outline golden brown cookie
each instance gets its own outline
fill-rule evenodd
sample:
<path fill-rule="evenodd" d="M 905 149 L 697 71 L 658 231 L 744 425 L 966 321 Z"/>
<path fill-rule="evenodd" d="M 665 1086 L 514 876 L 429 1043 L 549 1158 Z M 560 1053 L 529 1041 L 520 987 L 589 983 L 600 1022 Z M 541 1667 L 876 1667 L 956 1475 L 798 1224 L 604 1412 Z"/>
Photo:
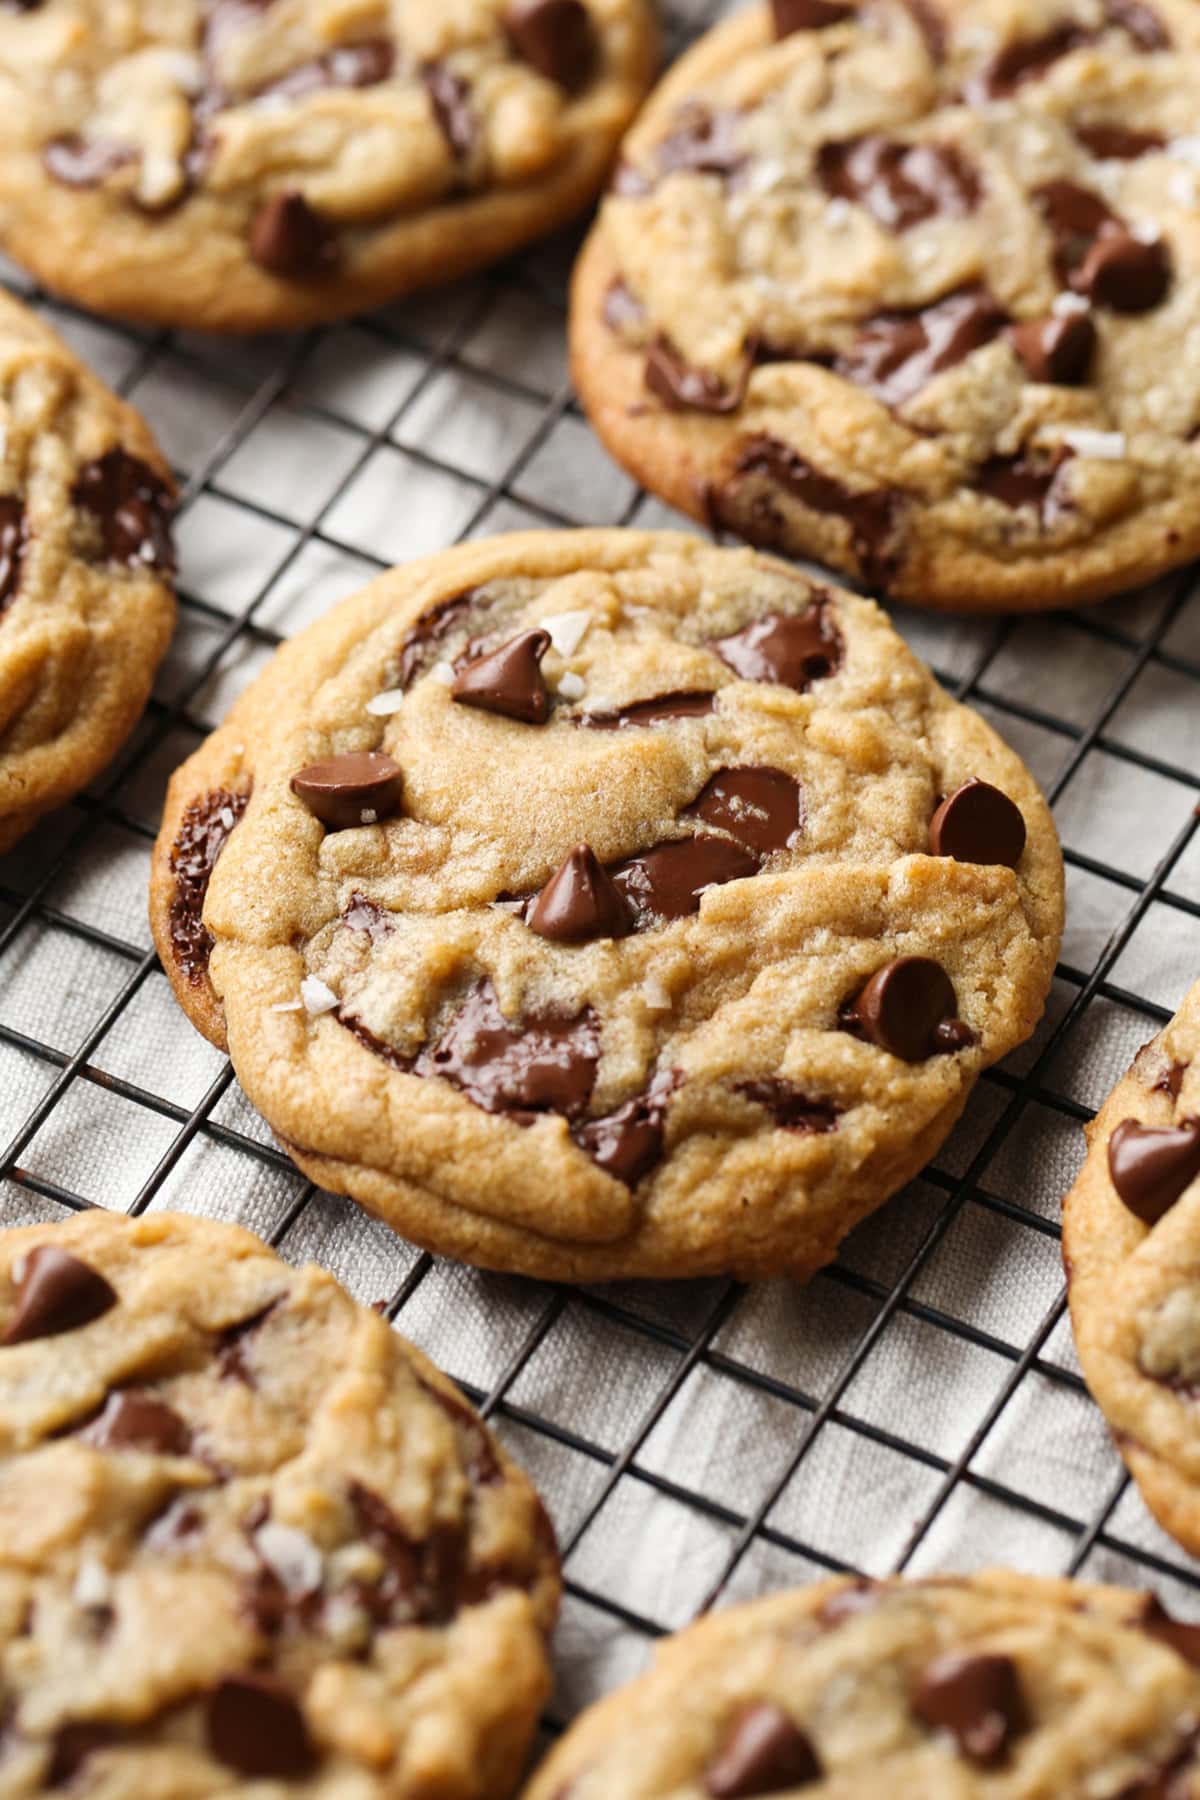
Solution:
<path fill-rule="evenodd" d="M 574 378 L 604 443 L 641 481 L 685 512 L 761 546 L 814 556 L 912 604 L 971 610 L 1023 610 L 1099 598 L 1186 562 L 1200 549 L 1200 210 L 1197 199 L 1200 14 L 1191 0 L 782 0 L 750 6 L 706 35 L 661 83 L 627 138 L 618 172 L 576 273 L 571 325 Z"/>

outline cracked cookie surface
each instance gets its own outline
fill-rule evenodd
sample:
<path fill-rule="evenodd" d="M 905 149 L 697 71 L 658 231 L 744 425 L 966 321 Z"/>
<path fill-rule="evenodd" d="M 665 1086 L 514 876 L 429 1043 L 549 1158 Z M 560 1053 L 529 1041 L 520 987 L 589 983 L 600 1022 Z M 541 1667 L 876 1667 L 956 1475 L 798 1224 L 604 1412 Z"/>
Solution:
<path fill-rule="evenodd" d="M 325 1800 L 404 1800 L 436 1793 L 450 1800 L 492 1800 L 513 1790 L 549 1683 L 544 1642 L 559 1600 L 555 1539 L 533 1490 L 444 1375 L 318 1267 L 291 1268 L 248 1232 L 194 1217 L 85 1214 L 63 1225 L 0 1232 L 0 1794 L 9 1800 L 65 1789 L 88 1800 L 192 1800 L 298 1792 Z"/>
<path fill-rule="evenodd" d="M 170 518 L 175 491 L 170 472 L 144 421 L 99 381 L 36 315 L 0 291 L 0 852 L 8 849 L 46 812 L 67 800 L 105 767 L 142 712 L 174 621 Z"/>
<path fill-rule="evenodd" d="M 296 0 L 26 0 L 0 8 L 0 240 L 41 279 L 93 309 L 202 329 L 273 330 L 343 315 L 482 266 L 570 218 L 592 198 L 654 70 L 655 36 L 646 0 Z"/>
<path fill-rule="evenodd" d="M 1020 610 L 1099 598 L 1182 564 L 1200 550 L 1200 332 L 1200 142 L 1194 124 L 1200 85 L 1200 16 L 1187 0 L 874 0 L 868 5 L 778 0 L 721 23 L 670 72 L 638 119 L 576 274 L 571 321 L 573 369 L 583 402 L 605 443 L 644 483 L 685 511 L 762 546 L 816 557 L 908 602 L 969 610 Z"/>
<path fill-rule="evenodd" d="M 1188 1800 L 1199 1793 L 1200 1629 L 1170 1620 L 1148 1594 L 996 1571 L 960 1579 L 870 1582 L 834 1581 L 721 1612 L 658 1646 L 650 1673 L 593 1707 L 566 1733 L 525 1792 L 525 1800 L 716 1800 L 771 1794 L 869 1800 L 886 1791 L 949 1800 L 1155 1800 Z"/>
<path fill-rule="evenodd" d="M 636 1274 L 808 1272 L 828 1260 L 845 1231 L 916 1172 L 953 1124 L 978 1073 L 1032 1031 L 1049 985 L 1062 918 L 1061 859 L 1050 816 L 1030 774 L 978 716 L 948 699 L 873 603 L 817 583 L 768 558 L 670 534 L 601 531 L 525 534 L 464 547 L 387 574 L 284 648 L 214 736 L 174 775 L 155 858 L 151 910 L 159 950 L 185 1011 L 231 1054 L 245 1089 L 302 1168 L 380 1213 L 411 1239 L 478 1263 L 577 1280 Z"/>
<path fill-rule="evenodd" d="M 1200 1554 L 1200 1438 L 1196 1426 L 1200 1373 L 1200 1289 L 1195 1268 L 1200 1232 L 1200 987 L 1196 984 L 1166 1027 L 1142 1049 L 1087 1131 L 1088 1156 L 1063 1207 L 1063 1243 L 1075 1340 L 1083 1373 L 1145 1500 L 1161 1524 L 1193 1554 Z"/>

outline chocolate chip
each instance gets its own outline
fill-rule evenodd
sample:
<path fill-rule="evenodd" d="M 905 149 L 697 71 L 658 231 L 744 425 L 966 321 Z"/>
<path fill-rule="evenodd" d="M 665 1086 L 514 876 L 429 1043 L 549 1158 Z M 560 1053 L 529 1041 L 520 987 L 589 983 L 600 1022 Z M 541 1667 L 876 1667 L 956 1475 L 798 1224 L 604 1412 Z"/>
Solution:
<path fill-rule="evenodd" d="M 41 1245 L 27 1253 L 12 1272 L 16 1288 L 15 1305 L 0 1343 L 13 1345 L 67 1333 L 87 1325 L 117 1305 L 118 1296 L 107 1280 L 83 1260 L 52 1245 Z"/>
<path fill-rule="evenodd" d="M 1009 96 L 1025 83 L 1043 76 L 1055 62 L 1072 51 L 1090 42 L 1094 34 L 1072 23 L 1063 23 L 1037 36 L 1018 38 L 1005 45 L 980 76 L 967 84 L 967 98 L 978 101 Z"/>
<path fill-rule="evenodd" d="M 1069 460 L 1070 452 L 1060 452 L 1047 459 L 1038 459 L 1032 456 L 995 456 L 986 460 L 977 471 L 973 485 L 980 492 L 1013 509 L 1029 505 L 1042 514 L 1052 500 L 1059 472 L 1064 462 Z"/>
<path fill-rule="evenodd" d="M 890 490 L 851 491 L 837 480 L 817 470 L 788 445 L 762 434 L 749 438 L 738 453 L 735 476 L 763 476 L 813 512 L 843 517 L 850 528 L 851 541 L 864 577 L 873 584 L 884 589 L 892 567 L 898 512 L 898 496 Z M 724 509 L 721 495 L 713 498 L 714 524 L 720 524 Z M 752 527 L 743 522 L 738 527 L 740 534 L 758 542 Z M 765 536 L 768 544 L 783 534 L 773 531 Z"/>
<path fill-rule="evenodd" d="M 259 266 L 271 273 L 286 278 L 314 277 L 328 272 L 338 260 L 338 245 L 332 226 L 313 208 L 298 190 L 290 190 L 274 196 L 262 205 L 251 223 L 249 241 L 250 255 Z"/>
<path fill-rule="evenodd" d="M 212 871 L 232 832 L 244 813 L 250 797 L 248 792 L 234 793 L 220 789 L 191 804 L 185 811 L 169 858 L 174 884 L 169 917 L 173 953 L 178 970 L 195 985 L 206 973 L 213 940 L 202 921 L 202 912 Z"/>
<path fill-rule="evenodd" d="M 15 496 L 0 497 L 0 614 L 12 602 L 19 588 L 22 566 L 27 540 L 27 525 L 22 502 Z"/>
<path fill-rule="evenodd" d="M 176 563 L 170 528 L 175 499 L 167 483 L 145 462 L 117 447 L 82 467 L 72 490 L 73 503 L 91 515 L 99 527 L 105 560 L 133 567 L 148 567 L 162 573 L 173 573 Z"/>
<path fill-rule="evenodd" d="M 162 1455 L 184 1456 L 191 1447 L 191 1433 L 182 1418 L 168 1405 L 146 1390 L 130 1388 L 111 1393 L 98 1417 L 79 1435 L 80 1440 L 97 1449 L 110 1450 L 140 1450 Z"/>
<path fill-rule="evenodd" d="M 116 1727 L 85 1721 L 60 1727 L 54 1734 L 45 1781 L 47 1789 L 61 1788 L 71 1784 L 89 1758 L 97 1752 L 121 1741 L 121 1733 Z"/>
<path fill-rule="evenodd" d="M 1105 0 L 1104 9 L 1108 22 L 1123 29 L 1139 49 L 1150 53 L 1171 48 L 1171 38 L 1159 16 L 1145 0 Z"/>
<path fill-rule="evenodd" d="M 496 650 L 478 657 L 460 666 L 451 690 L 452 698 L 462 704 L 528 724 L 544 724 L 549 714 L 549 696 L 541 675 L 540 663 L 550 645 L 550 635 L 541 629 L 521 634 Z"/>
<path fill-rule="evenodd" d="M 335 831 L 376 823 L 391 816 L 398 810 L 402 792 L 402 771 L 389 755 L 376 752 L 351 752 L 308 765 L 291 778 L 291 788 L 316 818 Z"/>
<path fill-rule="evenodd" d="M 842 639 L 832 621 L 830 609 L 825 601 L 817 601 L 801 614 L 770 613 L 760 617 L 736 633 L 712 643 L 712 649 L 741 679 L 782 684 L 803 693 L 815 683 L 832 675 L 841 667 L 844 650 Z"/>
<path fill-rule="evenodd" d="M 626 706 L 609 712 L 583 714 L 577 722 L 590 729 L 611 730 L 629 727 L 645 727 L 675 719 L 708 716 L 714 711 L 715 693 L 705 690 L 688 690 L 669 693 L 633 702 Z"/>
<path fill-rule="evenodd" d="M 812 1098 L 794 1083 L 780 1078 L 769 1077 L 738 1083 L 735 1090 L 746 1099 L 764 1108 L 771 1116 L 778 1127 L 802 1135 L 826 1134 L 836 1129 L 841 1109 L 828 1100 Z"/>
<path fill-rule="evenodd" d="M 559 942 L 576 943 L 595 938 L 614 938 L 626 935 L 632 928 L 632 922 L 620 893 L 588 845 L 584 842 L 570 852 L 555 874 L 531 903 L 526 917 L 529 928 L 542 937 Z"/>
<path fill-rule="evenodd" d="M 746 356 L 735 382 L 730 386 L 712 372 L 688 364 L 665 336 L 659 335 L 647 354 L 644 370 L 645 386 L 670 410 L 692 410 L 721 415 L 736 412 L 744 402 L 752 361 Z"/>
<path fill-rule="evenodd" d="M 691 101 L 681 106 L 674 115 L 673 128 L 658 144 L 654 155 L 659 175 L 664 176 L 677 172 L 709 173 L 727 180 L 742 168 L 747 159 L 735 140 L 740 121 L 739 115 L 730 111 L 713 112 L 699 102 Z"/>
<path fill-rule="evenodd" d="M 1112 1133 L 1108 1147 L 1108 1165 L 1113 1185 L 1126 1207 L 1148 1226 L 1158 1222 L 1200 1174 L 1200 1119 L 1187 1119 L 1175 1127 L 1146 1127 L 1132 1120 L 1122 1121 Z"/>
<path fill-rule="evenodd" d="M 373 943 L 379 943 L 392 934 L 394 927 L 390 914 L 360 892 L 355 891 L 352 895 L 343 915 L 343 921 L 348 929 L 366 933 Z"/>
<path fill-rule="evenodd" d="M 421 76 L 439 127 L 456 161 L 463 164 L 469 160 L 477 142 L 478 135 L 470 85 L 461 77 L 442 62 L 429 62 L 422 67 Z"/>
<path fill-rule="evenodd" d="M 1028 1717 L 1015 1664 L 1007 1656 L 950 1652 L 938 1657 L 925 1668 L 912 1695 L 913 1710 L 925 1724 L 950 1731 L 967 1759 L 986 1767 L 1003 1761 L 1012 1742 L 1028 1728 Z"/>
<path fill-rule="evenodd" d="M 1031 378 L 1037 382 L 1061 385 L 1076 385 L 1085 382 L 1096 344 L 1096 329 L 1090 313 L 1072 311 L 1022 323 L 1009 328 L 1009 339 Z"/>
<path fill-rule="evenodd" d="M 1090 124 L 1076 124 L 1072 127 L 1074 136 L 1092 155 L 1101 160 L 1132 160 L 1163 147 L 1166 140 L 1160 133 L 1130 128 L 1110 121 Z"/>
<path fill-rule="evenodd" d="M 1026 842 L 1026 828 L 1022 812 L 1005 793 L 980 779 L 972 777 L 940 803 L 933 815 L 928 833 L 932 855 L 951 857 L 963 863 L 998 864 L 1016 869 Z"/>
<path fill-rule="evenodd" d="M 299 1703 L 286 1686 L 274 1676 L 258 1671 L 246 1671 L 226 1676 L 210 1695 L 207 1706 L 207 1737 L 210 1750 L 221 1763 L 253 1778 L 299 1779 L 311 1773 L 318 1761 Z"/>
<path fill-rule="evenodd" d="M 985 289 L 977 286 L 956 291 L 930 306 L 914 312 L 886 312 L 869 319 L 848 351 L 834 361 L 835 372 L 873 391 L 892 407 L 912 397 L 937 373 L 961 362 L 973 351 L 997 337 L 1008 319 Z"/>
<path fill-rule="evenodd" d="M 248 1342 L 282 1302 L 284 1296 L 278 1296 L 246 1318 L 217 1332 L 214 1359 L 219 1378 L 223 1380 L 236 1380 L 253 1390 L 257 1384 L 253 1369 L 247 1360 Z"/>
<path fill-rule="evenodd" d="M 1200 1625 L 1174 1619 L 1154 1594 L 1147 1594 L 1139 1625 L 1147 1634 L 1166 1645 L 1194 1667 L 1200 1668 Z"/>
<path fill-rule="evenodd" d="M 818 30 L 846 21 L 854 16 L 855 8 L 838 0 L 771 0 L 772 22 L 776 39 L 781 39 L 796 32 Z"/>
<path fill-rule="evenodd" d="M 810 1740 L 781 1708 L 765 1701 L 746 1707 L 728 1727 L 720 1748 L 704 1773 L 705 1792 L 716 1800 L 742 1800 L 747 1797 L 782 1793 L 819 1780 L 824 1772 Z"/>
<path fill-rule="evenodd" d="M 662 1158 L 666 1114 L 670 1099 L 684 1078 L 677 1070 L 665 1070 L 655 1075 L 643 1093 L 634 1097 L 610 1114 L 572 1127 L 572 1138 L 605 1173 L 633 1189 Z"/>
<path fill-rule="evenodd" d="M 511 0 L 505 12 L 506 31 L 516 53 L 539 73 L 570 92 L 587 84 L 595 66 L 597 47 L 589 12 L 580 0 Z"/>
<path fill-rule="evenodd" d="M 489 1112 L 555 1112 L 571 1118 L 581 1115 L 590 1099 L 599 1058 L 599 1030 L 595 1014 L 588 1006 L 571 1016 L 533 1010 L 512 1022 L 504 1016 L 490 981 L 472 989 L 437 1041 L 421 1051 L 413 1066 L 416 1074 L 449 1080 L 475 1104 Z"/>
<path fill-rule="evenodd" d="M 1122 313 L 1139 313 L 1156 307 L 1166 295 L 1171 280 L 1171 261 L 1166 247 L 1161 238 L 1146 242 L 1125 229 L 1105 229 L 1098 237 L 1082 263 L 1072 277 L 1071 284 L 1076 290 L 1087 294 L 1098 304 Z"/>
<path fill-rule="evenodd" d="M 434 1526 L 424 1538 L 413 1538 L 380 1495 L 357 1481 L 350 1482 L 348 1497 L 359 1531 L 387 1562 L 383 1578 L 376 1584 L 356 1583 L 353 1592 L 378 1624 L 449 1623 L 466 1597 L 463 1590 L 467 1576 L 465 1532 L 462 1526 Z"/>
<path fill-rule="evenodd" d="M 1041 213 L 1053 241 L 1055 268 L 1061 280 L 1069 281 L 1082 263 L 1098 234 L 1105 229 L 1121 229 L 1120 221 L 1100 196 L 1076 183 L 1063 179 L 1056 179 L 1043 184 L 1033 191 L 1032 197 Z"/>
<path fill-rule="evenodd" d="M 759 858 L 722 837 L 704 836 L 665 842 L 611 867 L 613 881 L 635 911 L 639 924 L 645 925 L 659 919 L 675 920 L 698 913 L 703 893 L 709 887 L 751 877 L 758 872 Z"/>
<path fill-rule="evenodd" d="M 61 184 L 76 188 L 89 188 L 101 185 L 112 173 L 137 161 L 139 153 L 130 146 L 109 141 L 98 140 L 88 141 L 78 135 L 73 134 L 54 139 L 47 143 L 42 152 L 43 165 L 50 176 Z"/>
<path fill-rule="evenodd" d="M 953 984 L 941 965 L 928 957 L 904 956 L 878 970 L 842 1013 L 842 1025 L 857 1030 L 873 1043 L 905 1061 L 916 1062 L 938 1053 L 964 1047 L 959 1039 L 963 1023 L 956 1018 L 957 1001 Z"/>
<path fill-rule="evenodd" d="M 979 178 L 954 145 L 930 143 L 908 145 L 871 135 L 822 145 L 817 158 L 817 175 L 827 194 L 862 205 L 886 229 L 899 233 L 932 216 L 963 217 L 974 211 L 981 193 Z"/>
<path fill-rule="evenodd" d="M 400 649 L 397 685 L 406 690 L 417 674 L 421 673 L 437 647 L 453 630 L 464 623 L 469 613 L 482 604 L 480 597 L 473 589 L 444 600 L 423 612 L 405 634 Z"/>
<path fill-rule="evenodd" d="M 601 314 L 609 329 L 618 335 L 627 330 L 634 329 L 644 324 L 646 317 L 645 309 L 624 280 L 619 276 L 607 285 Z"/>
<path fill-rule="evenodd" d="M 804 822 L 801 790 L 793 777 L 773 767 L 744 766 L 721 770 L 708 781 L 687 812 L 728 833 L 747 848 L 765 855 L 793 846 L 800 838 Z"/>

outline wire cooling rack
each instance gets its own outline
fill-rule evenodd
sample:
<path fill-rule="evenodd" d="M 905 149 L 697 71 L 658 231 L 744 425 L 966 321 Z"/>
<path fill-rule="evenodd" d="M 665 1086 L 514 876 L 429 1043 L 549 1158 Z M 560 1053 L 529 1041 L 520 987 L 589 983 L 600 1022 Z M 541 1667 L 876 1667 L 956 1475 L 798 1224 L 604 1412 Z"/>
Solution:
<path fill-rule="evenodd" d="M 239 343 L 120 328 L 52 302 L 11 268 L 2 272 L 150 420 L 181 476 L 182 618 L 142 727 L 105 777 L 0 865 L 0 1222 L 49 1221 L 84 1207 L 193 1210 L 251 1225 L 293 1260 L 316 1257 L 365 1300 L 386 1298 L 397 1325 L 460 1380 L 541 1485 L 560 1533 L 568 1582 L 550 1727 L 641 1666 L 652 1639 L 708 1608 L 835 1570 L 924 1572 L 994 1563 L 1154 1586 L 1183 1615 L 1200 1615 L 1199 1570 L 1154 1525 L 1131 1487 L 1078 1373 L 1065 1314 L 1057 1210 L 1083 1154 L 1081 1125 L 1200 971 L 1200 601 L 1195 570 L 1117 603 L 1039 620 L 955 621 L 898 610 L 897 624 L 953 692 L 983 711 L 1034 768 L 1052 801 L 1066 850 L 1070 921 L 1047 1015 L 1033 1043 L 984 1078 L 956 1131 L 921 1178 L 848 1239 L 836 1264 L 804 1287 L 722 1281 L 567 1290 L 470 1271 L 420 1254 L 350 1204 L 305 1184 L 241 1096 L 227 1063 L 192 1031 L 172 1002 L 145 925 L 149 860 L 167 774 L 200 741 L 279 642 L 383 567 L 463 538 L 527 525 L 682 524 L 618 472 L 587 431 L 565 376 L 564 292 L 576 239 L 556 239 L 476 281 L 300 338 Z M 726 8 L 693 0 L 667 20 L 675 48 Z"/>

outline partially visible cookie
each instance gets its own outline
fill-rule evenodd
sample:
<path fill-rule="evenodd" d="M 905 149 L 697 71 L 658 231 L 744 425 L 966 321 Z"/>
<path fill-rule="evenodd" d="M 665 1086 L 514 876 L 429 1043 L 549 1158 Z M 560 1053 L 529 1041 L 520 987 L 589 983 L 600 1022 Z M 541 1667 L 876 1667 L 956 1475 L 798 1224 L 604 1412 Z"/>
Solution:
<path fill-rule="evenodd" d="M 1190 990 L 1172 1021 L 1143 1049 L 1087 1130 L 1088 1156 L 1063 1207 L 1063 1246 L 1076 1346 L 1084 1376 L 1152 1513 L 1193 1554 L 1200 1554 L 1200 1232 L 1200 982 Z"/>
<path fill-rule="evenodd" d="M 627 138 L 620 167 L 576 273 L 571 326 L 574 378 L 604 442 L 644 484 L 695 517 L 761 546 L 815 557 L 918 606 L 1017 611 L 1100 598 L 1183 563 L 1200 551 L 1200 216 L 1197 194 L 1200 15 L 1192 0 L 781 0 L 749 6 L 705 36 L 659 86 Z"/>
<path fill-rule="evenodd" d="M 574 1281 L 640 1275 L 808 1273 L 831 1258 L 842 1235 L 923 1166 L 954 1123 L 979 1073 L 1033 1030 L 1050 983 L 1062 920 L 1062 862 L 1050 814 L 1030 774 L 978 715 L 950 700 L 873 604 L 761 556 L 673 534 L 597 531 L 525 534 L 471 544 L 387 574 L 283 648 L 225 722 L 173 777 L 154 861 L 150 910 L 162 962 L 189 1017 L 230 1053 L 242 1084 L 300 1167 L 324 1185 L 353 1195 L 415 1241 L 477 1263 Z"/>
<path fill-rule="evenodd" d="M 513 1791 L 548 1684 L 545 1644 L 560 1593 L 554 1537 L 535 1493 L 445 1376 L 319 1268 L 291 1269 L 248 1232 L 196 1218 L 159 1215 L 133 1220 L 94 1211 L 62 1225 L 0 1232 L 0 1791 L 10 1800 L 65 1790 L 90 1800 L 267 1800 L 293 1791 L 324 1800 L 499 1800 Z"/>
<path fill-rule="evenodd" d="M 723 1612 L 660 1644 L 651 1673 L 596 1705 L 568 1731 L 525 1791 L 524 1800 L 729 1800 L 768 1795 L 870 1800 L 891 1794 L 911 1800 L 1180 1800 L 1199 1795 L 1200 1628 L 1172 1622 L 1148 1594 L 996 1571 L 963 1579 L 871 1582 L 832 1581 Z"/>
<path fill-rule="evenodd" d="M 106 388 L 35 315 L 0 290 L 0 852 L 9 848 L 46 812 L 70 798 L 107 764 L 142 712 L 174 621 L 170 521 L 175 490 L 169 469 L 142 418 Z"/>
<path fill-rule="evenodd" d="M 480 267 L 568 220 L 594 196 L 653 73 L 657 43 L 648 0 L 414 0 L 175 0 L 21 0 L 0 7 L 0 242 L 49 285 L 94 309 L 209 330 L 274 330 L 338 316 Z"/>

